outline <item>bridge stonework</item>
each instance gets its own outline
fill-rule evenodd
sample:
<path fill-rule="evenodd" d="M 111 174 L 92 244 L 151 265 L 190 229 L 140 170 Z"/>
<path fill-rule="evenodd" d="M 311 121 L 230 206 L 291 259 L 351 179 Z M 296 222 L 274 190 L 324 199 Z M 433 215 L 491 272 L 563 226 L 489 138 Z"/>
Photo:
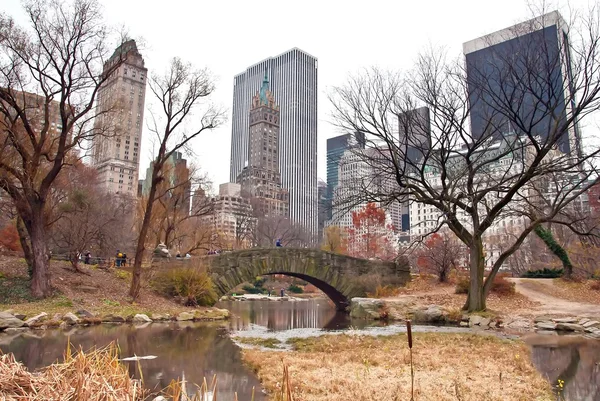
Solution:
<path fill-rule="evenodd" d="M 401 259 L 397 262 L 360 259 L 314 249 L 298 248 L 268 248 L 241 250 L 212 256 L 208 266 L 209 272 L 219 295 L 224 295 L 243 282 L 252 282 L 258 276 L 265 275 L 280 274 L 299 278 L 314 285 L 331 298 L 339 310 L 347 310 L 352 298 L 366 296 L 366 292 L 373 289 L 373 283 L 377 282 L 383 285 L 403 285 L 410 280 L 410 268 L 406 260 Z"/>

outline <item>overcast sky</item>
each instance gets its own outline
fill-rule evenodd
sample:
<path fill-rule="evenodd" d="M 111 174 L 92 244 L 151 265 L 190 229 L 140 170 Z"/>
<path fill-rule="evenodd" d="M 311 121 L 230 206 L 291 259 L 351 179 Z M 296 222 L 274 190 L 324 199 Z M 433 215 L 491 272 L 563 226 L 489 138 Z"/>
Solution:
<path fill-rule="evenodd" d="M 145 45 L 143 56 L 150 73 L 164 70 L 170 58 L 178 56 L 198 67 L 208 67 L 218 80 L 214 101 L 228 109 L 229 120 L 225 125 L 198 139 L 193 146 L 197 155 L 195 162 L 206 172 L 216 186 L 229 180 L 231 125 L 230 121 L 233 91 L 233 77 L 251 65 L 296 46 L 317 57 L 319 86 L 318 111 L 318 177 L 325 179 L 326 139 L 339 134 L 329 123 L 331 109 L 326 96 L 332 86 L 341 85 L 349 74 L 373 65 L 396 69 L 410 69 L 419 51 L 431 45 L 446 47 L 451 56 L 460 56 L 462 43 L 529 18 L 532 14 L 525 0 L 469 0 L 369 1 L 309 0 L 285 1 L 171 0 L 167 1 L 145 0 L 99 0 L 103 6 L 106 22 L 116 27 L 124 24 L 132 38 L 143 38 Z M 1 0 L 1 10 L 23 22 L 20 0 Z M 148 135 L 146 129 L 143 135 L 140 174 L 142 179 L 150 160 Z M 570 0 L 572 6 L 587 7 L 588 0 Z M 553 3 L 568 19 L 568 12 L 561 6 L 567 3 Z M 147 92 L 146 106 L 151 98 Z"/>

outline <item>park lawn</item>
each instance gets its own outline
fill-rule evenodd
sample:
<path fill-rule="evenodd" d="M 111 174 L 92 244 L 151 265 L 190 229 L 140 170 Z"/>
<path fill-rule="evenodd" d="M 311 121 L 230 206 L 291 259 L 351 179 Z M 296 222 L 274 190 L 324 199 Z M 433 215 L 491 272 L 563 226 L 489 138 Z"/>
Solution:
<path fill-rule="evenodd" d="M 243 349 L 243 359 L 255 371 L 275 401 L 282 382 L 282 364 L 288 365 L 291 385 L 296 399 L 304 401 L 347 400 L 411 400 L 410 356 L 405 333 L 393 336 L 377 337 L 350 335 L 332 335 L 315 338 L 291 340 L 295 351 L 287 352 L 252 349 Z M 512 400 L 527 401 L 554 400 L 551 387 L 535 369 L 531 362 L 529 348 L 520 340 L 505 340 L 489 335 L 436 333 L 418 333 L 414 335 L 413 354 L 415 374 L 414 395 L 416 400 L 508 401 Z"/>

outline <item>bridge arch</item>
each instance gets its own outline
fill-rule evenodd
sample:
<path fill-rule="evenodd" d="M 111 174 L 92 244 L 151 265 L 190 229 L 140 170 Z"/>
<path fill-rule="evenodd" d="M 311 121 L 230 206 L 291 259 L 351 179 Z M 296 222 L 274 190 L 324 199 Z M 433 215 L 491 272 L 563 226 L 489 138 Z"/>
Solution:
<path fill-rule="evenodd" d="M 342 255 L 334 254 L 316 249 L 298 248 L 274 248 L 258 249 L 257 248 L 226 253 L 211 258 L 209 272 L 219 295 L 224 295 L 243 282 L 251 282 L 258 276 L 280 274 L 299 278 L 313 285 L 323 291 L 335 304 L 338 310 L 346 310 L 352 298 L 366 296 L 368 281 L 377 278 L 383 283 L 387 284 L 400 285 L 410 280 L 410 273 L 408 264 L 383 261 L 365 260 Z"/>

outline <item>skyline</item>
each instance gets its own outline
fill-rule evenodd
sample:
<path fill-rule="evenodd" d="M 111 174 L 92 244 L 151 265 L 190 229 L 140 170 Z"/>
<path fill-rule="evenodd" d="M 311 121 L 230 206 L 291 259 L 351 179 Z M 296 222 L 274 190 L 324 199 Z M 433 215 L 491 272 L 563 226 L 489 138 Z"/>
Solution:
<path fill-rule="evenodd" d="M 326 179 L 326 139 L 343 134 L 329 124 L 331 106 L 327 98 L 330 88 L 344 83 L 349 74 L 374 65 L 395 70 L 404 70 L 411 67 L 419 52 L 430 47 L 445 46 L 449 57 L 462 57 L 463 43 L 518 23 L 534 16 L 523 0 L 508 0 L 502 3 L 469 1 L 462 2 L 460 7 L 438 1 L 426 1 L 416 4 L 402 5 L 376 0 L 369 8 L 341 6 L 341 1 L 324 4 L 313 1 L 304 2 L 301 6 L 284 7 L 275 2 L 265 2 L 260 7 L 244 2 L 236 2 L 234 7 L 230 4 L 187 4 L 183 1 L 171 2 L 168 8 L 153 8 L 140 1 L 120 2 L 113 0 L 102 0 L 105 19 L 116 28 L 124 24 L 131 37 L 145 43 L 141 50 L 150 73 L 161 73 L 171 58 L 177 56 L 199 68 L 207 67 L 217 77 L 217 87 L 214 97 L 216 103 L 226 108 L 228 117 L 227 123 L 196 141 L 193 146 L 196 156 L 187 158 L 198 166 L 212 179 L 214 192 L 221 183 L 228 182 L 231 144 L 231 120 L 234 76 L 241 73 L 250 65 L 297 47 L 315 56 L 319 61 L 318 147 L 318 178 Z M 25 25 L 20 0 L 6 0 L 2 9 L 21 25 Z M 146 125 L 144 125 L 140 164 L 143 172 L 150 161 L 149 153 L 152 147 Z M 558 9 L 568 21 L 569 14 L 562 3 L 553 3 L 548 10 Z M 587 3 L 582 0 L 571 1 L 573 6 L 586 8 Z M 149 95 L 146 103 L 150 109 L 157 106 Z M 582 127 L 585 136 L 589 136 L 589 127 Z M 265 40 L 252 41 L 252 34 Z M 202 15 L 209 15 L 210 19 L 202 20 Z M 173 40 L 173 38 L 189 38 L 189 40 Z M 294 14 L 294 19 L 285 16 Z"/>

